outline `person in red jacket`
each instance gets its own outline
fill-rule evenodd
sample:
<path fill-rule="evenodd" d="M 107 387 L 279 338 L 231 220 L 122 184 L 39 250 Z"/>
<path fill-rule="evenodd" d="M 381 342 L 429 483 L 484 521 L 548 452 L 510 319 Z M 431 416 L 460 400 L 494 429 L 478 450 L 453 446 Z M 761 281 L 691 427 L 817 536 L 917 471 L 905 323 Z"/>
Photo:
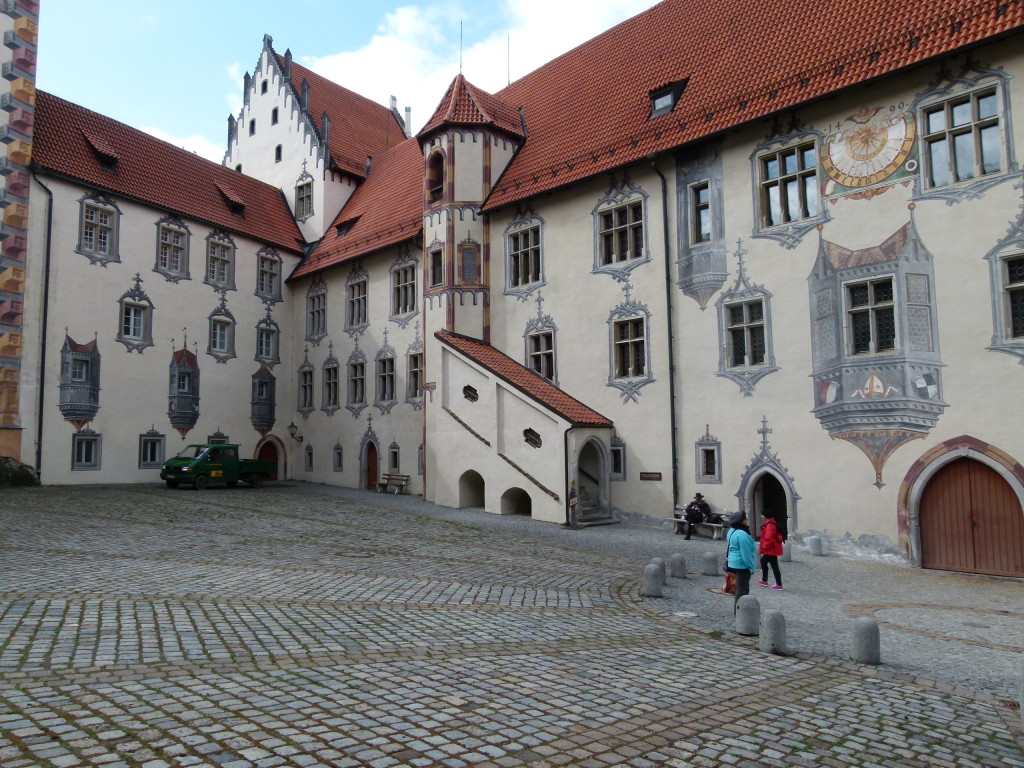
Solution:
<path fill-rule="evenodd" d="M 770 587 L 774 590 L 783 590 L 781 575 L 778 559 L 783 553 L 783 536 L 779 531 L 774 512 L 766 509 L 761 512 L 762 521 L 760 535 L 759 551 L 761 555 L 760 560 L 762 575 L 757 584 L 768 588 L 768 568 L 771 566 L 776 584 Z"/>

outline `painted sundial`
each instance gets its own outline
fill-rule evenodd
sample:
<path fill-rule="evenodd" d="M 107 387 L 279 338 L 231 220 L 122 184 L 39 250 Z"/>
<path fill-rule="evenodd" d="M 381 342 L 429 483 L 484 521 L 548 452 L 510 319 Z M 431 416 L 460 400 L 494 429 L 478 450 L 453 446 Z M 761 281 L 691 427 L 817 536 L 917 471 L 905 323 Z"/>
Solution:
<path fill-rule="evenodd" d="M 825 140 L 822 162 L 825 174 L 840 186 L 854 189 L 873 186 L 889 178 L 905 164 L 911 154 L 916 136 L 916 130 L 913 118 L 905 114 L 879 114 L 883 108 L 879 107 L 872 110 L 864 109 L 844 121 L 838 131 Z"/>

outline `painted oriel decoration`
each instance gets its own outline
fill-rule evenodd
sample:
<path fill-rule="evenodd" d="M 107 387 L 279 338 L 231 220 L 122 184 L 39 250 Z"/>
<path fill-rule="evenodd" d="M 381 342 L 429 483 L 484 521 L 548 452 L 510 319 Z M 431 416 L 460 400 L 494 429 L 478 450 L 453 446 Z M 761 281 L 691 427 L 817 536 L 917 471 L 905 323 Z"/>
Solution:
<path fill-rule="evenodd" d="M 169 371 L 169 388 L 168 415 L 171 425 L 184 439 L 198 421 L 199 409 L 200 374 L 197 355 L 187 349 L 187 337 L 181 349 L 173 351 Z"/>

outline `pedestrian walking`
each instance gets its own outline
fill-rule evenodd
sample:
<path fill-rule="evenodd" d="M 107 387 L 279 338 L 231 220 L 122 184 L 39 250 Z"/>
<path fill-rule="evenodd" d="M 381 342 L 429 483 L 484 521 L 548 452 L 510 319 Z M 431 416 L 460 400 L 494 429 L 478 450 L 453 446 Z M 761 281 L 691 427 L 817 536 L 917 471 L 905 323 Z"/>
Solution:
<path fill-rule="evenodd" d="M 770 589 L 777 590 L 783 590 L 782 581 L 778 558 L 783 554 L 783 536 L 779 528 L 774 512 L 766 509 L 761 511 L 762 521 L 759 539 L 759 544 L 761 576 L 757 583 L 764 587 L 769 587 L 768 578 L 768 570 L 770 565 L 776 583 Z"/>
<path fill-rule="evenodd" d="M 736 588 L 734 600 L 734 614 L 740 597 L 749 594 L 750 579 L 756 569 L 755 556 L 755 545 L 746 522 L 746 515 L 741 511 L 733 514 L 729 520 L 730 529 L 726 535 L 727 541 L 727 565 L 726 570 L 736 575 Z"/>

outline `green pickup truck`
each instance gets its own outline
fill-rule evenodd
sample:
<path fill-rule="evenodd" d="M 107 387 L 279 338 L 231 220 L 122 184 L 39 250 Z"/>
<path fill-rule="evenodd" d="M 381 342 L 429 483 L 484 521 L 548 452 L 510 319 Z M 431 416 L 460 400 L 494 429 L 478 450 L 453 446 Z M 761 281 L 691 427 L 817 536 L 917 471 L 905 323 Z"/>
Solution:
<path fill-rule="evenodd" d="M 277 462 L 239 458 L 237 444 L 194 444 L 188 446 L 162 465 L 160 475 L 170 489 L 184 483 L 190 484 L 197 490 L 204 490 L 212 483 L 223 483 L 233 487 L 243 480 L 255 488 L 261 487 L 264 479 L 272 478 L 277 469 Z"/>

